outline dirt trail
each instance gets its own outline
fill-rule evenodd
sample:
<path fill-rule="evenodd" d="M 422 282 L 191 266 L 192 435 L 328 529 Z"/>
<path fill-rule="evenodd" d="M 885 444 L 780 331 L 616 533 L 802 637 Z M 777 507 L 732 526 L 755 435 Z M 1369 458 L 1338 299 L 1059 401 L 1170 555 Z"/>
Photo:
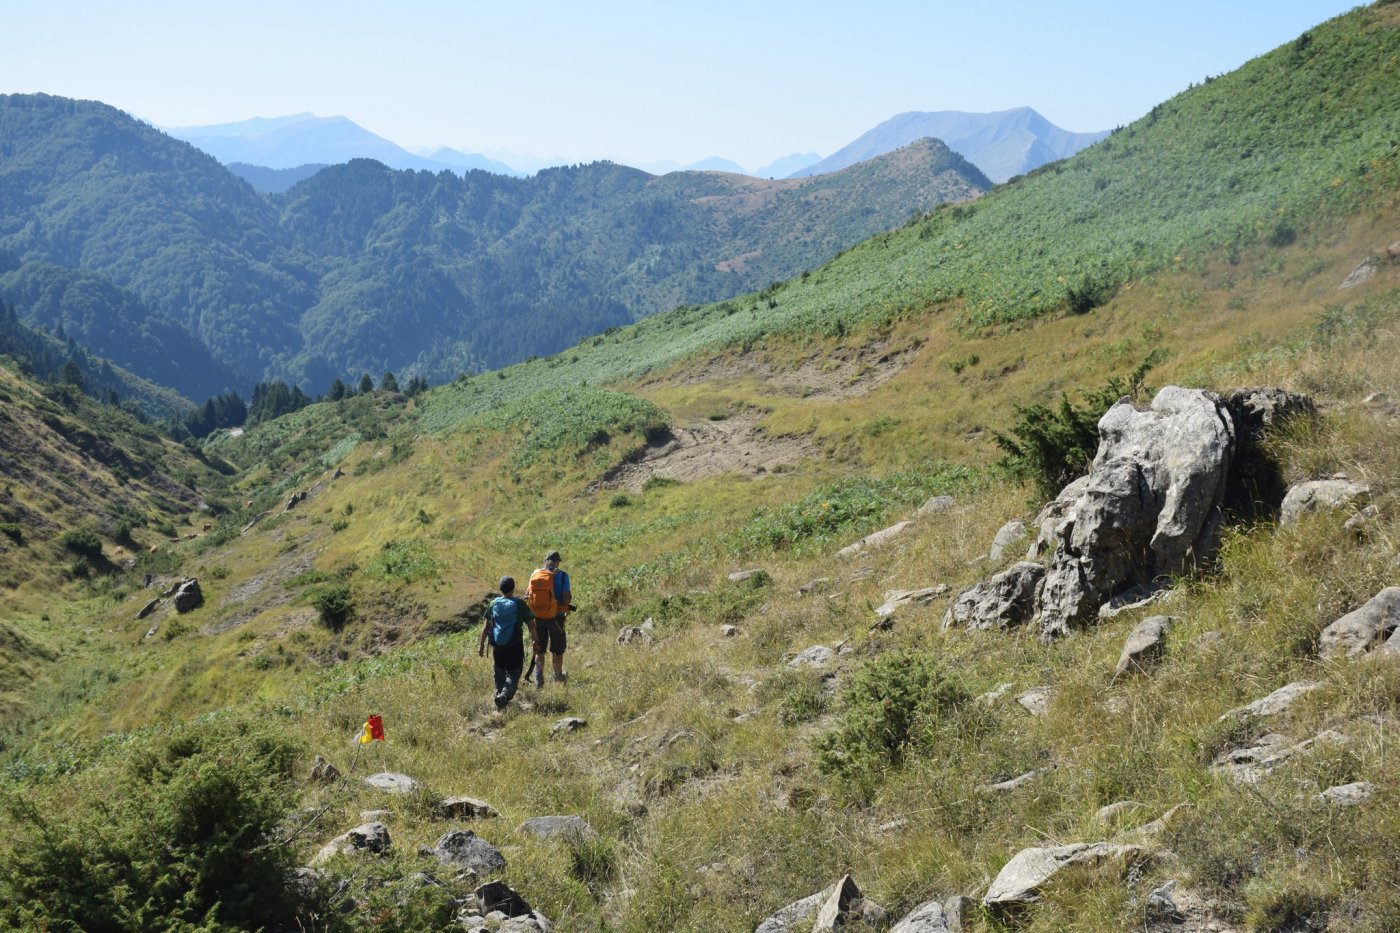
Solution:
<path fill-rule="evenodd" d="M 841 400 L 862 396 L 894 378 L 912 361 L 916 347 L 890 349 L 887 343 L 873 343 L 857 348 L 843 347 L 830 356 L 811 357 L 794 366 L 777 368 L 768 360 L 754 354 L 716 357 L 698 366 L 678 380 L 680 384 L 752 379 L 765 383 L 777 394 L 807 398 Z"/>

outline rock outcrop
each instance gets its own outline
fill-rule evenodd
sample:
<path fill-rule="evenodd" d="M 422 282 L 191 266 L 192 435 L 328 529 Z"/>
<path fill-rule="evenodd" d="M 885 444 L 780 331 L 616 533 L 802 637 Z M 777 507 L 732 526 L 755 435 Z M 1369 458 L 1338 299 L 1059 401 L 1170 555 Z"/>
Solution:
<path fill-rule="evenodd" d="M 956 598 L 943 617 L 943 628 L 961 626 L 971 630 L 988 629 L 1005 629 L 1024 624 L 1034 617 L 1038 595 L 1047 570 L 1038 563 L 1022 561 L 965 591 Z"/>
<path fill-rule="evenodd" d="M 1223 399 L 1207 391 L 1168 387 L 1161 390 L 1146 410 L 1138 410 L 1126 397 L 1113 406 L 1099 422 L 1100 444 L 1087 479 L 1079 481 L 1077 498 L 1068 487 L 1040 518 L 1042 540 L 1050 528 L 1055 550 L 1041 590 L 1037 620 L 1042 637 L 1054 638 L 1094 621 L 1102 604 L 1124 591 L 1183 574 L 1215 555 L 1226 516 L 1270 513 L 1280 486 L 1270 462 L 1260 454 L 1261 435 L 1287 418 L 1312 409 L 1310 400 L 1276 389 L 1239 390 Z"/>

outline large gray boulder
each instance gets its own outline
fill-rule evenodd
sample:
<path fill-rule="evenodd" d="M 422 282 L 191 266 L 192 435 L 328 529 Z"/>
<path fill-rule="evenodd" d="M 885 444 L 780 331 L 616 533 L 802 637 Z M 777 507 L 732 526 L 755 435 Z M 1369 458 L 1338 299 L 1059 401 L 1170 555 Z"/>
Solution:
<path fill-rule="evenodd" d="M 175 593 L 173 601 L 177 612 L 182 614 L 193 610 L 203 605 L 204 599 L 198 580 L 193 577 L 182 581 Z"/>
<path fill-rule="evenodd" d="M 1072 866 L 1112 866 L 1121 872 L 1131 863 L 1142 858 L 1144 851 L 1140 846 L 1099 842 L 1095 843 L 1074 843 L 1061 846 L 1027 848 L 1018 853 L 1004 866 L 982 899 L 984 905 L 993 909 L 1012 908 L 1032 903 L 1039 899 L 1041 888 L 1057 873 Z"/>
<path fill-rule="evenodd" d="M 1358 656 L 1367 652 L 1400 630 L 1400 587 L 1387 587 L 1362 606 L 1331 623 L 1322 631 L 1319 641 L 1319 654 L 1324 660 Z"/>
<path fill-rule="evenodd" d="M 1024 560 L 965 591 L 956 598 L 945 614 L 942 625 L 945 629 L 958 625 L 971 629 L 1004 629 L 1026 623 L 1034 616 L 1037 593 L 1047 570 L 1041 565 Z"/>
<path fill-rule="evenodd" d="M 1187 571 L 1196 561 L 1215 553 L 1223 521 L 1223 506 L 1236 438 L 1235 420 L 1218 395 L 1200 390 L 1164 387 L 1146 410 L 1138 411 L 1127 397 L 1115 404 L 1099 421 L 1100 444 L 1084 491 L 1057 532 L 1056 550 L 1042 590 L 1039 623 L 1044 637 L 1060 636 L 1095 619 L 1100 605 L 1117 592 Z"/>
<path fill-rule="evenodd" d="M 1215 554 L 1226 516 L 1273 515 L 1284 493 L 1276 466 L 1262 451 L 1263 436 L 1289 418 L 1314 410 L 1311 400 L 1279 389 L 1241 389 L 1222 398 L 1204 390 L 1168 387 L 1161 390 L 1147 409 L 1139 411 L 1126 397 L 1113 406 L 1099 422 L 1100 444 L 1088 476 L 1067 487 L 1039 517 L 1042 539 L 1049 533 L 1053 537 L 1054 555 L 1041 592 L 1038 621 L 1043 638 L 1057 637 L 1094 620 L 1102 604 L 1120 593 L 1184 573 Z"/>

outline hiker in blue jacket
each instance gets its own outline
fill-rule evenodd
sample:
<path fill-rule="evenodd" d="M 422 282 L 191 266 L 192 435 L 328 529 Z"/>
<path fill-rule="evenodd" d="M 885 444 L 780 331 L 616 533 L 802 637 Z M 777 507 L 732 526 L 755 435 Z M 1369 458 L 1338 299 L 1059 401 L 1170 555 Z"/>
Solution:
<path fill-rule="evenodd" d="M 534 616 L 526 603 L 514 596 L 515 582 L 512 577 L 506 576 L 499 581 L 500 595 L 491 602 L 479 641 L 479 656 L 484 657 L 488 639 L 493 648 L 495 691 L 494 701 L 497 711 L 504 711 L 517 691 L 524 664 L 523 628 L 528 627 L 533 647 L 538 651 L 538 641 Z"/>

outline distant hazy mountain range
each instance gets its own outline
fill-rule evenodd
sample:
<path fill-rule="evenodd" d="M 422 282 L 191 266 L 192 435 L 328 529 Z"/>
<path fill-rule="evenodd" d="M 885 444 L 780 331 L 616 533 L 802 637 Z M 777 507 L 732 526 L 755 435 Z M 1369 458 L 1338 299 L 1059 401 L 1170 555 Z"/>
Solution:
<path fill-rule="evenodd" d="M 459 173 L 475 168 L 505 175 L 522 175 L 510 166 L 482 155 L 442 147 L 427 157 L 411 153 L 342 116 L 324 117 L 304 113 L 273 118 L 257 118 L 230 124 L 163 128 L 167 134 L 192 144 L 227 165 L 235 163 L 280 170 L 297 169 L 310 164 L 341 164 L 356 158 L 371 158 L 391 168 L 439 171 L 446 169 Z"/>
<path fill-rule="evenodd" d="M 893 150 L 924 137 L 937 138 L 975 165 L 994 182 L 999 183 L 1054 161 L 1068 157 L 1109 135 L 1109 131 L 1074 133 L 1059 128 L 1031 108 L 1023 108 L 984 114 L 953 111 L 903 113 L 883 122 L 831 156 L 795 172 L 788 177 L 804 177 L 832 172 Z"/>
<path fill-rule="evenodd" d="M 320 117 L 307 113 L 218 125 L 166 128 L 165 132 L 210 154 L 262 192 L 280 194 L 326 165 L 344 163 L 356 158 L 370 158 L 396 169 L 450 170 L 458 174 L 475 169 L 516 177 L 530 175 L 551 162 L 531 156 L 511 155 L 511 161 L 444 148 L 414 154 L 342 117 Z M 983 114 L 952 111 L 902 114 L 884 122 L 826 159 L 813 152 L 791 154 L 750 172 L 731 160 L 716 156 L 688 164 L 665 161 L 641 162 L 634 166 L 657 176 L 677 171 L 715 171 L 769 178 L 795 178 L 826 174 L 894 151 L 921 138 L 938 138 L 997 183 L 1068 156 L 1107 136 L 1108 132 L 1073 133 L 1060 129 L 1033 110 L 1025 107 L 996 113 Z"/>

